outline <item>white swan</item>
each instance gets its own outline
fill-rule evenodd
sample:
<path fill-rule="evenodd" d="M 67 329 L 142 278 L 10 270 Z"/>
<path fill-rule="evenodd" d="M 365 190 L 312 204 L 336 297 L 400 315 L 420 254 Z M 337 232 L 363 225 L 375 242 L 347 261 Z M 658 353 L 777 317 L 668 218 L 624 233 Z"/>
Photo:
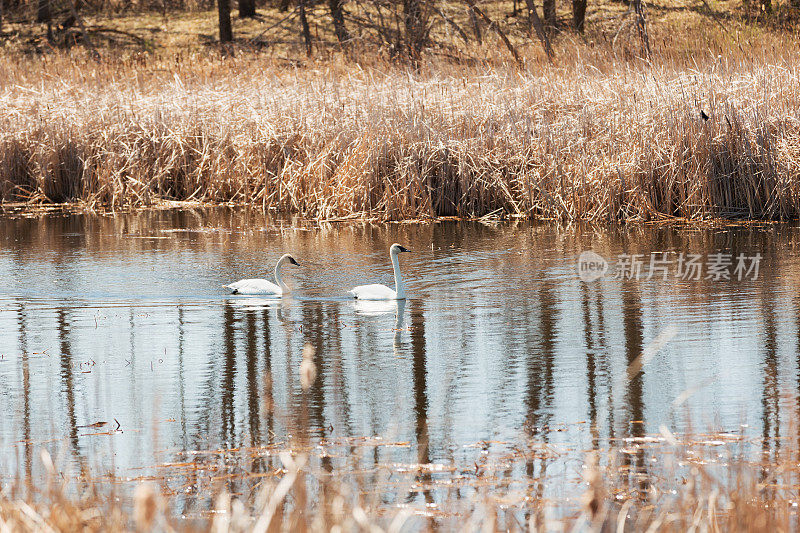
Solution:
<path fill-rule="evenodd" d="M 245 279 L 223 286 L 231 291 L 232 294 L 252 295 L 270 295 L 279 296 L 290 292 L 290 290 L 283 281 L 281 275 L 281 268 L 287 262 L 293 265 L 298 265 L 297 261 L 289 254 L 284 254 L 278 261 L 274 270 L 274 276 L 277 284 L 263 279 Z"/>
<path fill-rule="evenodd" d="M 359 300 L 403 300 L 406 298 L 405 287 L 400 273 L 398 253 L 411 251 L 400 245 L 395 243 L 390 248 L 390 256 L 393 266 L 395 282 L 395 290 L 380 284 L 374 284 L 358 286 L 350 290 L 349 293 Z"/>

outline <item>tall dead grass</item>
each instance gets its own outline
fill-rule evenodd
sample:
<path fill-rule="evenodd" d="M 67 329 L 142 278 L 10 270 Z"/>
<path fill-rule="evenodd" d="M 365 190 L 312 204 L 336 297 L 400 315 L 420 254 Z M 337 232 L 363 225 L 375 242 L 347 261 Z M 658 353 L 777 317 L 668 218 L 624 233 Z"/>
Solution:
<path fill-rule="evenodd" d="M 322 219 L 366 217 L 390 220 L 446 216 L 479 217 L 490 214 L 536 218 L 584 219 L 593 221 L 715 218 L 792 219 L 800 213 L 800 56 L 789 47 L 788 38 L 769 36 L 754 44 L 663 40 L 652 63 L 623 57 L 609 44 L 562 42 L 555 67 L 530 54 L 526 69 L 500 63 L 466 66 L 434 61 L 417 71 L 376 60 L 367 65 L 334 59 L 295 66 L 251 55 L 225 60 L 189 55 L 166 59 L 136 57 L 98 62 L 81 59 L 79 52 L 33 60 L 14 56 L 0 59 L 0 199 L 4 202 L 78 202 L 91 209 L 148 206 L 167 200 L 246 204 Z"/>
<path fill-rule="evenodd" d="M 121 488 L 118 481 L 87 480 L 85 471 L 77 490 L 69 487 L 71 480 L 57 471 L 46 451 L 41 455 L 50 477 L 41 490 L 7 485 L 0 494 L 0 528 L 4 531 L 34 532 L 51 531 L 212 531 L 216 532 L 271 531 L 422 531 L 445 530 L 519 531 L 789 531 L 797 529 L 797 448 L 790 442 L 774 443 L 775 453 L 760 457 L 734 434 L 701 434 L 679 438 L 668 434 L 620 439 L 607 452 L 589 451 L 582 466 L 545 468 L 553 448 L 532 443 L 530 449 L 521 446 L 509 453 L 484 455 L 473 471 L 445 464 L 383 465 L 383 484 L 357 468 L 341 471 L 313 460 L 323 445 L 280 451 L 280 468 L 263 472 L 242 471 L 221 477 L 238 486 L 234 495 L 220 483 L 207 508 L 178 518 L 182 493 L 165 491 L 167 476 Z M 547 495 L 542 487 L 563 486 L 558 492 L 573 493 L 566 485 L 574 485 L 576 497 L 557 499 Z M 219 458 L 230 463 L 236 454 L 262 455 L 266 451 L 239 449 Z M 196 468 L 191 477 L 192 484 L 201 483 Z M 245 481 L 254 477 L 260 481 L 243 489 Z M 220 476 L 220 471 L 210 469 L 208 476 Z M 174 479 L 175 472 L 163 474 Z"/>

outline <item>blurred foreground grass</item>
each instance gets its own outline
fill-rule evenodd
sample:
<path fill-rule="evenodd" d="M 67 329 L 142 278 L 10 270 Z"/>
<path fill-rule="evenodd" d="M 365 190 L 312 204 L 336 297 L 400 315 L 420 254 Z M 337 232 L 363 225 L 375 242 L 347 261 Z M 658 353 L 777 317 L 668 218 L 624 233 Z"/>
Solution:
<path fill-rule="evenodd" d="M 327 442 L 312 439 L 302 444 L 196 452 L 187 461 L 160 464 L 146 478 L 123 480 L 107 476 L 92 477 L 87 470 L 75 477 L 59 471 L 46 451 L 40 454 L 49 478 L 41 484 L 18 481 L 5 484 L 0 499 L 0 531 L 356 531 L 474 530 L 493 531 L 791 531 L 797 528 L 798 446 L 792 442 L 765 441 L 734 433 L 695 434 L 677 437 L 663 427 L 660 434 L 618 439 L 608 450 L 566 451 L 541 439 L 515 444 L 501 452 L 488 451 L 472 466 L 444 462 L 388 463 L 367 469 L 360 467 L 356 455 L 377 446 L 409 447 L 411 443 L 369 438 Z M 580 459 L 556 464 L 567 456 Z M 491 451 L 492 443 L 475 444 Z M 419 458 L 427 454 L 420 446 Z"/>

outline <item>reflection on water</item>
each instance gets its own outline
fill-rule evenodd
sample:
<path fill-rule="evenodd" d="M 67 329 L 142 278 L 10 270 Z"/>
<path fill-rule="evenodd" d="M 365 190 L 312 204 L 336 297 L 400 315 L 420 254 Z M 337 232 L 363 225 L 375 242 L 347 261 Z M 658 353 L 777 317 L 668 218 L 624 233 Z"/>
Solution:
<path fill-rule="evenodd" d="M 460 223 L 305 227 L 274 223 L 251 211 L 151 212 L 113 217 L 75 216 L 0 220 L 0 386 L 8 415 L 0 420 L 1 468 L 8 475 L 19 470 L 30 479 L 41 473 L 33 452 L 44 445 L 76 469 L 99 462 L 123 475 L 197 451 L 271 445 L 291 438 L 324 439 L 383 436 L 409 445 L 370 449 L 363 462 L 455 462 L 473 468 L 483 449 L 510 448 L 527 439 L 576 451 L 606 448 L 611 441 L 654 433 L 663 425 L 679 432 L 689 425 L 738 432 L 742 423 L 763 436 L 767 455 L 792 426 L 779 409 L 783 397 L 800 400 L 799 258 L 793 226 L 697 228 L 641 227 L 606 229 L 513 223 Z M 579 253 L 590 249 L 607 258 L 654 252 L 762 254 L 760 274 L 757 280 L 579 280 L 575 268 Z M 291 251 L 303 266 L 292 271 L 295 295 L 281 299 L 229 296 L 220 285 L 239 278 L 268 276 L 277 257 Z M 345 291 L 358 283 L 393 282 L 386 249 L 395 241 L 417 250 L 400 261 L 411 293 L 408 302 L 351 301 Z M 627 369 L 667 325 L 678 332 L 639 372 L 624 380 Z M 301 390 L 298 372 L 303 344 L 312 344 L 319 376 L 310 391 Z M 635 474 L 648 468 L 643 450 L 627 456 L 633 481 L 644 494 L 648 488 Z M 535 477 L 554 467 L 543 455 L 530 454 L 524 472 Z M 397 500 L 433 502 L 437 495 L 427 490 Z M 257 472 L 268 469 L 270 458 L 256 457 L 247 467 Z M 322 465 L 331 472 L 337 459 L 323 456 Z M 681 405 L 672 404 L 686 390 L 695 391 Z"/>

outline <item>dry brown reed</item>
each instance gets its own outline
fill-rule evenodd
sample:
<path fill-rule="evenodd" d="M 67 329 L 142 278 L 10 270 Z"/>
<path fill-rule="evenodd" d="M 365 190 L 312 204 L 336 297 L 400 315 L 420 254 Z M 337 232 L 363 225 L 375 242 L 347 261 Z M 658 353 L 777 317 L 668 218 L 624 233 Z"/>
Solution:
<path fill-rule="evenodd" d="M 561 467 L 507 479 L 502 474 L 545 458 L 547 448 L 531 442 L 531 448 L 486 457 L 473 474 L 464 475 L 462 470 L 444 465 L 384 465 L 393 480 L 371 485 L 354 471 L 329 471 L 313 460 L 320 446 L 278 452 L 282 467 L 269 474 L 259 474 L 260 483 L 250 491 L 241 491 L 235 496 L 223 488 L 213 495 L 213 504 L 201 514 L 179 519 L 169 504 L 182 494 L 165 494 L 149 481 L 136 485 L 132 498 L 122 497 L 123 489 L 109 496 L 109 483 L 83 480 L 81 491 L 67 490 L 68 483 L 51 467 L 50 482 L 42 492 L 6 487 L 0 495 L 0 531 L 213 531 L 217 532 L 270 531 L 413 531 L 417 530 L 550 531 L 789 531 L 797 529 L 797 447 L 788 442 L 776 445 L 772 458 L 760 457 L 754 441 L 745 443 L 740 434 L 699 434 L 678 439 L 666 430 L 664 434 L 619 440 L 610 450 L 587 452 L 580 479 L 574 480 Z M 380 495 L 405 488 L 413 492 L 447 494 L 422 507 L 382 500 Z M 542 486 L 573 484 L 582 497 L 554 500 L 542 493 Z M 245 453 L 257 455 L 265 450 L 235 450 L 230 455 Z M 453 475 L 432 477 L 430 473 L 439 471 Z M 239 479 L 248 479 L 250 472 L 240 472 Z M 403 486 L 403 475 L 412 481 Z"/>
<path fill-rule="evenodd" d="M 614 44 L 561 40 L 557 63 L 550 67 L 535 47 L 524 49 L 526 68 L 498 61 L 469 66 L 434 60 L 415 71 L 377 59 L 358 62 L 329 59 L 294 67 L 250 53 L 223 60 L 193 54 L 164 59 L 135 57 L 86 61 L 79 51 L 32 60 L 16 56 L 0 58 L 0 198 L 1 202 L 78 203 L 94 209 L 152 206 L 168 200 L 245 204 L 321 219 L 364 217 L 392 220 L 447 216 L 478 217 L 489 215 L 600 221 L 715 218 L 790 219 L 800 215 L 800 56 L 782 35 L 734 38 L 718 34 L 683 38 L 653 35 L 656 51 L 651 63 L 629 57 Z"/>

